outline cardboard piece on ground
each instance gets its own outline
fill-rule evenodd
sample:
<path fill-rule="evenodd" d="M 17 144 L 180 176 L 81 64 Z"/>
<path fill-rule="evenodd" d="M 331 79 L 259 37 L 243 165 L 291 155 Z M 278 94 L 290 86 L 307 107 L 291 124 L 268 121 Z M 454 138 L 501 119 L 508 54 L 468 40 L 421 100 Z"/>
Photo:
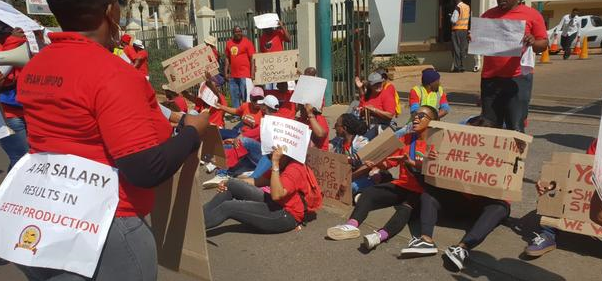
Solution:
<path fill-rule="evenodd" d="M 22 13 L 9 4 L 3 1 L 0 1 L 0 17 L 1 21 L 10 26 L 14 28 L 19 27 L 26 31 L 32 31 L 41 30 L 43 26 L 41 26 L 33 20 Z"/>
<path fill-rule="evenodd" d="M 176 44 L 180 50 L 188 50 L 192 48 L 193 48 L 194 42 L 194 37 L 190 35 L 182 35 L 176 34 L 175 36 L 175 40 Z"/>
<path fill-rule="evenodd" d="M 216 94 L 203 82 L 200 87 L 197 96 L 202 99 L 205 103 L 212 107 L 217 108 L 216 104 L 218 103 L 218 98 Z"/>
<path fill-rule="evenodd" d="M 545 162 L 542 168 L 541 179 L 544 183 L 551 183 L 553 188 L 538 198 L 537 213 L 543 216 L 541 221 L 542 225 L 552 226 L 565 231 L 593 236 L 602 237 L 602 226 L 597 225 L 589 219 L 590 204 L 591 199 L 594 194 L 595 188 L 592 180 L 594 156 L 592 155 L 569 153 L 554 153 L 551 162 Z"/>
<path fill-rule="evenodd" d="M 296 80 L 299 78 L 298 62 L 299 58 L 299 50 L 289 50 L 291 51 L 286 51 L 266 53 L 257 53 L 253 55 L 253 63 L 255 72 L 253 82 L 256 85 L 263 85 L 271 83 L 286 82 Z"/>
<path fill-rule="evenodd" d="M 271 148 L 279 145 L 283 147 L 284 154 L 301 163 L 305 163 L 306 158 L 312 131 L 310 129 L 308 125 L 289 119 L 267 115 L 261 121 L 260 128 L 261 146 L 262 154 L 265 155 L 272 153 L 273 149 Z"/>
<path fill-rule="evenodd" d="M 317 77 L 301 75 L 297 83 L 290 101 L 299 104 L 311 104 L 315 108 L 319 110 L 321 109 L 324 101 L 324 96 L 326 88 L 328 82 L 327 79 Z"/>
<path fill-rule="evenodd" d="M 228 168 L 226 162 L 226 156 L 221 137 L 219 130 L 216 126 L 210 125 L 206 130 L 203 139 L 202 147 L 200 150 L 200 159 L 206 162 L 211 162 L 215 165 L 221 168 L 226 169 Z"/>
<path fill-rule="evenodd" d="M 195 174 L 199 165 L 199 159 L 197 153 L 192 153 L 178 172 L 171 178 L 156 189 L 156 200 L 154 209 L 151 215 L 151 224 L 157 247 L 158 263 L 167 268 L 178 272 L 182 272 L 196 277 L 200 280 L 212 280 L 206 241 L 206 234 L 202 204 L 199 183 L 195 178 Z"/>
<path fill-rule="evenodd" d="M 425 177 L 426 182 L 437 187 L 497 199 L 515 201 L 522 201 L 522 184 L 524 172 L 524 164 L 528 151 L 528 144 L 532 142 L 532 137 L 515 131 L 469 126 L 442 122 L 432 121 L 429 126 L 427 143 L 429 147 L 434 147 L 439 153 L 439 159 L 431 160 L 426 157 L 423 164 L 422 172 Z"/>
<path fill-rule="evenodd" d="M 258 29 L 274 28 L 279 26 L 279 18 L 277 14 L 273 13 L 268 13 L 260 15 L 253 17 L 255 25 Z"/>
<path fill-rule="evenodd" d="M 218 62 L 210 47 L 203 45 L 199 45 L 162 62 L 164 69 L 164 73 L 169 83 L 171 89 L 172 89 L 176 92 L 181 92 L 201 82 L 205 81 L 205 72 L 209 72 L 213 76 L 218 75 L 219 66 Z"/>
<path fill-rule="evenodd" d="M 352 179 L 351 166 L 348 162 L 346 155 L 323 151 L 316 148 L 312 147 L 308 149 L 306 163 L 313 171 L 319 184 L 322 189 L 325 201 L 326 203 L 330 200 L 342 203 L 349 206 L 352 204 L 352 196 L 351 183 Z"/>
<path fill-rule="evenodd" d="M 403 147 L 403 143 L 397 138 L 392 130 L 389 128 L 382 132 L 375 138 L 357 152 L 358 156 L 363 162 L 370 161 L 377 164 L 385 160 L 389 156 L 399 149 Z"/>

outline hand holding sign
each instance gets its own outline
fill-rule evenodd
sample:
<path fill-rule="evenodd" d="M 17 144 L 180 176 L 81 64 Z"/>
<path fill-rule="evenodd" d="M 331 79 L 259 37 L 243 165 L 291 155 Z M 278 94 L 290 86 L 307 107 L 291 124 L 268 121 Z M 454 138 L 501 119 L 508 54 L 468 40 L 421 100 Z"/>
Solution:
<path fill-rule="evenodd" d="M 198 93 L 198 97 L 200 98 L 208 105 L 215 108 L 219 108 L 218 105 L 218 96 L 208 87 L 206 83 L 202 83 Z"/>

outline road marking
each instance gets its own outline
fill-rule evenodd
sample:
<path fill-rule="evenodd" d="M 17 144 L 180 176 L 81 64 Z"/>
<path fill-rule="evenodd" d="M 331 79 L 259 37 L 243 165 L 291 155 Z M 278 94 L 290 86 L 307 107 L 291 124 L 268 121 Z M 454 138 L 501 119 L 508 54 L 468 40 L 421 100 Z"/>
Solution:
<path fill-rule="evenodd" d="M 565 112 L 558 113 L 558 115 L 550 119 L 551 122 L 558 122 L 562 121 L 568 117 L 577 113 L 597 105 L 600 100 L 598 100 L 594 102 L 589 104 L 574 108 Z"/>

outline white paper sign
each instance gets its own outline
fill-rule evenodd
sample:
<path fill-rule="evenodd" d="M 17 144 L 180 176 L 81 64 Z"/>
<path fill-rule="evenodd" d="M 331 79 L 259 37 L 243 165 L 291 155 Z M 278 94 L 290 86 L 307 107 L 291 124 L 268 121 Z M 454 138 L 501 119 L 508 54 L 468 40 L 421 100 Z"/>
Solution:
<path fill-rule="evenodd" d="M 520 62 L 521 66 L 521 74 L 523 75 L 527 75 L 533 73 L 535 65 L 535 54 L 533 50 L 532 46 L 529 46 L 523 55 Z"/>
<path fill-rule="evenodd" d="M 30 18 L 25 15 L 17 10 L 6 2 L 0 1 L 0 20 L 13 28 L 18 27 L 22 28 L 25 31 L 30 31 L 41 30 L 43 26 L 41 26 Z"/>
<path fill-rule="evenodd" d="M 525 33 L 526 22 L 522 20 L 489 19 L 485 18 L 473 17 L 471 20 L 471 28 L 470 32 L 471 36 L 468 53 L 476 55 L 512 57 L 519 57 L 522 55 L 523 47 L 522 41 Z"/>
<path fill-rule="evenodd" d="M 594 185 L 600 198 L 602 199 L 602 118 L 599 127 L 598 139 L 596 147 L 596 152 L 594 160 L 593 171 L 593 175 L 592 177 Z"/>
<path fill-rule="evenodd" d="M 320 111 L 322 107 L 325 91 L 327 84 L 327 79 L 317 77 L 301 75 L 297 83 L 290 101 L 299 104 L 310 104 Z"/>
<path fill-rule="evenodd" d="M 214 92 L 208 87 L 206 85 L 204 81 L 199 89 L 198 96 L 198 97 L 202 99 L 205 103 L 212 107 L 217 108 L 218 98 Z"/>
<path fill-rule="evenodd" d="M 179 49 L 183 50 L 187 50 L 192 48 L 194 44 L 194 40 L 193 36 L 187 35 L 175 35 L 175 41 Z"/>
<path fill-rule="evenodd" d="M 27 7 L 27 12 L 28 14 L 37 15 L 53 15 L 46 0 L 28 0 L 26 1 Z"/>
<path fill-rule="evenodd" d="M 260 129 L 262 154 L 265 155 L 272 153 L 272 147 L 279 145 L 284 147 L 284 154 L 301 163 L 305 163 L 308 148 L 312 132 L 308 126 L 294 120 L 272 116 L 265 116 L 261 122 Z"/>
<path fill-rule="evenodd" d="M 88 277 L 93 276 L 118 204 L 118 174 L 116 169 L 78 156 L 51 154 L 27 154 L 20 159 L 7 176 L 0 186 L 0 258 L 23 265 L 64 270 Z"/>
<path fill-rule="evenodd" d="M 31 31 L 26 31 L 25 34 L 28 44 L 30 51 L 35 54 L 40 52 L 38 51 L 40 51 L 38 43 L 34 33 Z"/>
<path fill-rule="evenodd" d="M 254 17 L 255 26 L 259 29 L 274 28 L 279 26 L 278 21 L 279 23 L 279 18 L 277 14 L 273 13 L 268 13 L 257 16 Z"/>

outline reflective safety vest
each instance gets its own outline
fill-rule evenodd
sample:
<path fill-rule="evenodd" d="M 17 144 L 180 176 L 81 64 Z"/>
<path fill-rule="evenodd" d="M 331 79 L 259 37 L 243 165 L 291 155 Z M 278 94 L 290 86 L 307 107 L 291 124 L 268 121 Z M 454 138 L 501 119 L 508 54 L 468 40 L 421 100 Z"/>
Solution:
<path fill-rule="evenodd" d="M 401 102 L 400 99 L 399 95 L 397 91 L 395 91 L 395 95 L 396 109 L 396 114 L 397 116 L 401 114 L 402 112 Z M 388 87 L 393 85 L 389 82 L 385 82 L 385 83 L 383 86 L 383 90 L 384 90 Z"/>
<path fill-rule="evenodd" d="M 453 30 L 468 30 L 469 25 L 470 13 L 470 6 L 462 2 L 458 5 L 459 11 L 459 16 L 457 21 L 453 24 L 452 29 Z"/>
<path fill-rule="evenodd" d="M 438 110 L 439 110 L 440 105 L 440 101 L 443 94 L 443 88 L 440 86 L 437 92 L 430 92 L 430 94 L 424 86 L 415 86 L 413 89 L 417 94 L 420 100 L 420 106 L 428 105 Z"/>

